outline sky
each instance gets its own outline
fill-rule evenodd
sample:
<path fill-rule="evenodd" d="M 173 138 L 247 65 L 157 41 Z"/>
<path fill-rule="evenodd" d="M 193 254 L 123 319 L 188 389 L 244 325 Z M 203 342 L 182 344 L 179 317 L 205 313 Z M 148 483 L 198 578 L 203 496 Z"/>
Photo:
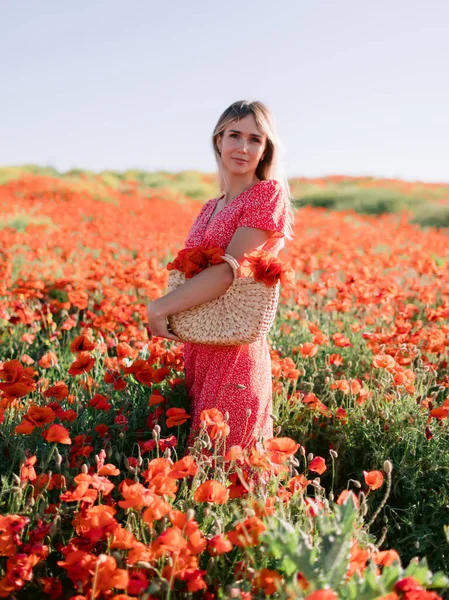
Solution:
<path fill-rule="evenodd" d="M 134 168 L 149 170 L 217 172 L 210 137 L 220 115 L 235 100 L 260 100 L 272 110 L 285 150 L 284 159 L 288 176 L 318 177 L 334 174 L 398 178 L 413 181 L 449 182 L 449 1 L 445 0 L 231 0 L 167 0 L 0 0 L 0 52 L 2 83 L 0 97 L 0 165 L 40 164 L 64 171 L 74 168 L 124 170 Z"/>

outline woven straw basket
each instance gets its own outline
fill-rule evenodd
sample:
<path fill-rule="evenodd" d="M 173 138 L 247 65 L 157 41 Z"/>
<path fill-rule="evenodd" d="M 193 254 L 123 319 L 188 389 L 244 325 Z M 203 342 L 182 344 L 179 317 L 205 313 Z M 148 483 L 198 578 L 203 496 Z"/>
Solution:
<path fill-rule="evenodd" d="M 247 344 L 253 342 L 269 331 L 275 319 L 279 296 L 280 282 L 271 288 L 262 283 L 256 282 L 253 277 L 240 277 L 238 261 L 230 255 L 225 254 L 221 257 L 233 268 L 234 278 L 231 287 L 221 296 L 205 303 L 190 308 L 184 311 L 168 316 L 167 320 L 170 328 L 182 341 L 189 342 L 216 345 L 230 345 Z M 168 282 L 168 293 L 186 281 L 185 274 L 177 270 L 171 270 Z"/>

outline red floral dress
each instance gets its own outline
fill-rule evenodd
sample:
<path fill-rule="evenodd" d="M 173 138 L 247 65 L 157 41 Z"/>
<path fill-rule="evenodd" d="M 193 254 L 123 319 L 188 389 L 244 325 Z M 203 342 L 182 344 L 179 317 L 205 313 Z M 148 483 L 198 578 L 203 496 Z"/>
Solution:
<path fill-rule="evenodd" d="M 184 342 L 184 363 L 186 387 L 191 403 L 192 418 L 188 446 L 192 445 L 200 426 L 200 415 L 203 410 L 216 407 L 224 414 L 228 410 L 230 431 L 226 441 L 226 450 L 237 443 L 244 448 L 253 444 L 261 435 L 266 439 L 273 437 L 272 402 L 272 383 L 271 360 L 266 336 L 262 336 L 251 344 L 223 346 Z M 236 197 L 210 220 L 219 198 L 213 198 L 204 205 L 193 225 L 185 243 L 186 249 L 201 245 L 207 248 L 220 247 L 226 249 L 238 227 L 245 226 L 275 231 L 262 248 L 276 255 L 284 245 L 284 230 L 287 211 L 284 191 L 277 180 L 262 180 Z"/>

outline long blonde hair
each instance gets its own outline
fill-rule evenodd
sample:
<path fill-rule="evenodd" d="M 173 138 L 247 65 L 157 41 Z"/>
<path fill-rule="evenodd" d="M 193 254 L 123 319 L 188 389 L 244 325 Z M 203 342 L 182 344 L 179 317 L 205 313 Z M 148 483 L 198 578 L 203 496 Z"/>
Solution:
<path fill-rule="evenodd" d="M 266 134 L 266 145 L 263 159 L 259 163 L 255 173 L 256 177 L 261 180 L 273 179 L 278 181 L 282 187 L 287 201 L 287 217 L 285 235 L 287 239 L 293 239 L 293 227 L 295 216 L 290 188 L 281 154 L 285 154 L 285 148 L 276 130 L 276 125 L 274 116 L 270 109 L 263 103 L 259 101 L 249 101 L 243 100 L 232 103 L 221 115 L 214 129 L 212 137 L 212 144 L 218 168 L 218 175 L 220 187 L 222 193 L 228 190 L 223 164 L 217 143 L 218 137 L 222 135 L 228 125 L 245 117 L 251 113 L 254 117 L 258 128 L 261 132 Z"/>

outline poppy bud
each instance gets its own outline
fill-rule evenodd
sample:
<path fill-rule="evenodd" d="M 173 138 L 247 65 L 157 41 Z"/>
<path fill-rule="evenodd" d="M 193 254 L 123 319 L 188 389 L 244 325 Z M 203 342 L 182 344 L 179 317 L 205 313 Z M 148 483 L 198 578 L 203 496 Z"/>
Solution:
<path fill-rule="evenodd" d="M 81 471 L 83 474 L 87 474 L 88 472 L 88 468 L 87 464 L 84 463 L 81 467 Z"/>
<path fill-rule="evenodd" d="M 56 456 L 55 461 L 57 466 L 59 467 L 61 465 L 63 458 L 60 454 L 56 448 Z"/>
<path fill-rule="evenodd" d="M 308 462 L 311 462 L 312 461 L 314 457 L 313 453 L 309 453 L 307 457 Z"/>
<path fill-rule="evenodd" d="M 331 449 L 330 448 L 329 452 L 332 458 L 334 459 L 338 458 L 338 454 L 335 450 Z"/>
<path fill-rule="evenodd" d="M 383 465 L 383 468 L 385 472 L 387 475 L 392 473 L 393 467 L 392 462 L 388 460 L 386 460 Z"/>

